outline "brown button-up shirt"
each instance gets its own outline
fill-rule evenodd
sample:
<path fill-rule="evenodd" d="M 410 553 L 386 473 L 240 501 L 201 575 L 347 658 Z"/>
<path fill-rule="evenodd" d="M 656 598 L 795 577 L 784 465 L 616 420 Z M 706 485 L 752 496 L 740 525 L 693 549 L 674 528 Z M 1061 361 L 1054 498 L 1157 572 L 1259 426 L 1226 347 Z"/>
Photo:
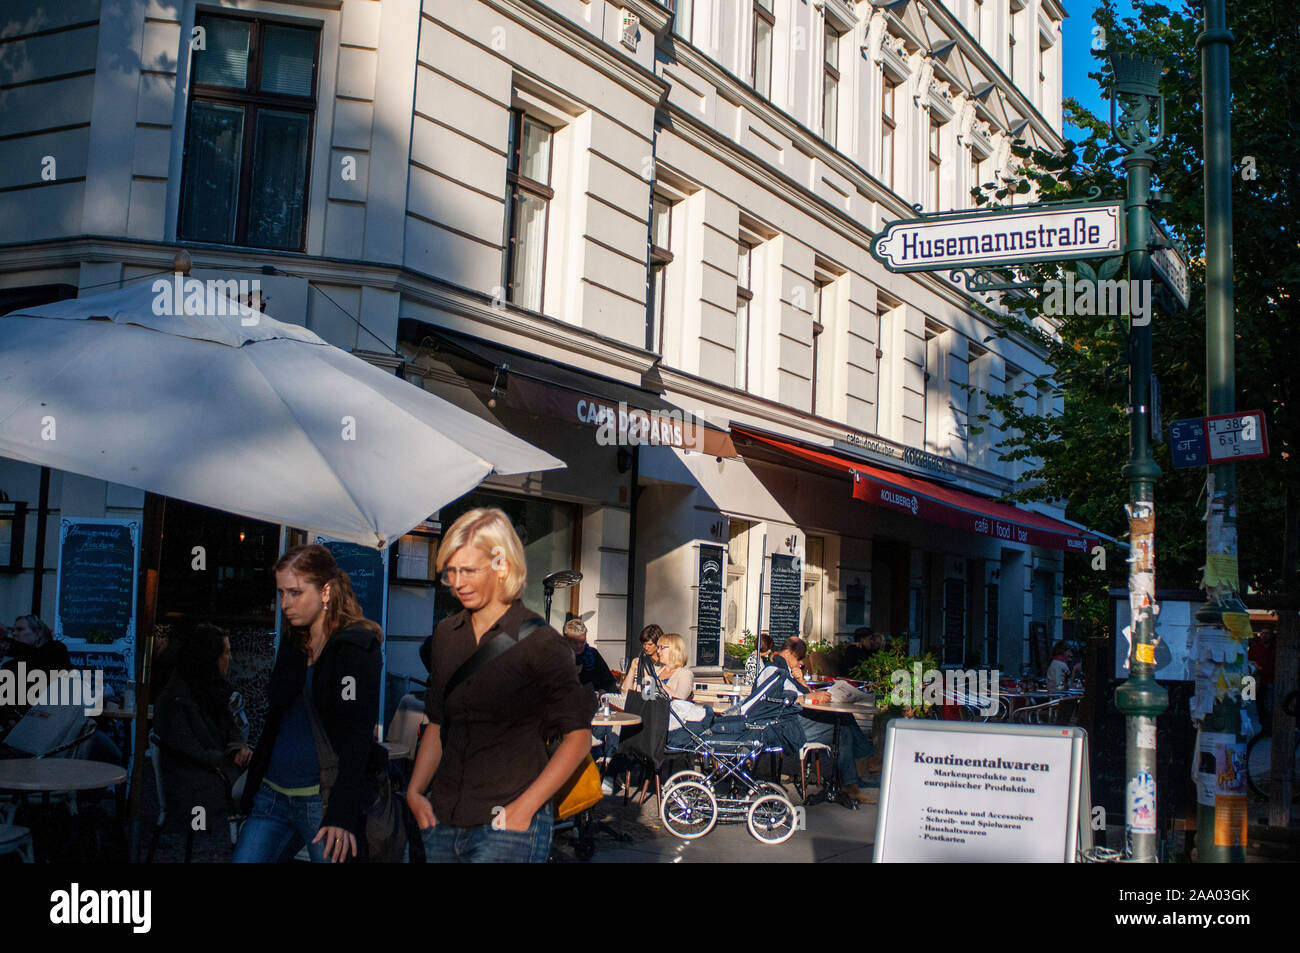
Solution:
<path fill-rule="evenodd" d="M 430 680 L 426 694 L 426 709 L 433 731 L 442 726 L 443 752 L 429 794 L 438 823 L 464 828 L 490 823 L 494 807 L 506 807 L 537 779 L 548 761 L 545 742 L 574 730 L 589 729 L 595 706 L 595 695 L 579 683 L 572 650 L 560 633 L 545 625 L 456 685 L 451 698 L 444 698 L 445 686 L 453 674 L 480 646 L 503 632 L 515 637 L 523 623 L 535 614 L 518 601 L 477 641 L 467 610 L 440 621 L 432 640 Z"/>

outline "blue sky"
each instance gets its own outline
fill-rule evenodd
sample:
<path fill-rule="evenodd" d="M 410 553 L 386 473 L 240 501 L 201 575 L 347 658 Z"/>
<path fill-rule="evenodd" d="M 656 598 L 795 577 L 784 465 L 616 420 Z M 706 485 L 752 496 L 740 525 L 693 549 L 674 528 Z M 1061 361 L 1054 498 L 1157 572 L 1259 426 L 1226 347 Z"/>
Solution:
<path fill-rule="evenodd" d="M 1063 97 L 1076 99 L 1102 118 L 1108 115 L 1109 105 L 1101 96 L 1101 89 L 1098 83 L 1088 78 L 1088 72 L 1097 69 L 1098 59 L 1092 55 L 1093 27 L 1092 11 L 1100 5 L 1096 0 L 1064 0 L 1067 16 L 1063 24 Z M 1132 13 L 1132 5 L 1126 0 L 1121 0 L 1116 5 L 1121 18 Z M 1065 135 L 1078 141 L 1082 134 L 1066 122 Z"/>

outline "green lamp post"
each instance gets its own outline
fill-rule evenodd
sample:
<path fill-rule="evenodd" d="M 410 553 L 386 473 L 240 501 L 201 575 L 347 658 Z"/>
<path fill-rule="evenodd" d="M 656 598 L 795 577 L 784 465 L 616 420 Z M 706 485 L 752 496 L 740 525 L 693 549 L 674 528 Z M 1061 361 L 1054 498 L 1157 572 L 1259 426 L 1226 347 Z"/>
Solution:
<path fill-rule="evenodd" d="M 1204 206 L 1205 210 L 1207 415 L 1231 414 L 1235 409 L 1235 353 L 1232 260 L 1232 175 L 1230 111 L 1229 48 L 1233 38 L 1226 24 L 1225 0 L 1205 0 L 1205 28 L 1197 41 L 1203 65 Z M 1197 759 L 1235 759 L 1244 763 L 1246 738 L 1243 730 L 1240 686 L 1246 658 L 1244 637 L 1249 635 L 1249 620 L 1239 594 L 1235 464 L 1229 462 L 1209 466 L 1205 583 L 1207 602 L 1197 610 L 1199 659 L 1213 665 L 1215 686 L 1228 686 L 1199 725 Z M 1219 791 L 1216 769 L 1198 763 L 1198 794 L 1197 817 L 1197 859 L 1201 862 L 1244 862 L 1247 848 L 1245 794 Z M 1230 632 L 1235 653 L 1202 654 L 1200 645 L 1210 640 L 1200 636 Z"/>
<path fill-rule="evenodd" d="M 1161 472 L 1152 455 L 1152 420 L 1151 391 L 1152 341 L 1150 323 L 1135 324 L 1130 317 L 1129 344 L 1130 387 L 1129 392 L 1130 458 L 1122 473 L 1129 483 L 1130 495 L 1126 508 L 1130 532 L 1129 591 L 1132 643 L 1129 678 L 1116 689 L 1116 706 L 1126 717 L 1126 803 L 1127 859 L 1136 862 L 1157 861 L 1156 790 L 1156 717 L 1167 708 L 1167 692 L 1154 680 L 1155 569 L 1154 565 L 1155 483 Z M 1123 53 L 1108 53 L 1115 74 L 1111 100 L 1111 131 L 1126 151 L 1125 249 L 1130 279 L 1150 282 L 1150 182 L 1154 159 L 1150 151 L 1163 139 L 1163 99 L 1158 89 L 1162 63 L 1158 59 Z"/>

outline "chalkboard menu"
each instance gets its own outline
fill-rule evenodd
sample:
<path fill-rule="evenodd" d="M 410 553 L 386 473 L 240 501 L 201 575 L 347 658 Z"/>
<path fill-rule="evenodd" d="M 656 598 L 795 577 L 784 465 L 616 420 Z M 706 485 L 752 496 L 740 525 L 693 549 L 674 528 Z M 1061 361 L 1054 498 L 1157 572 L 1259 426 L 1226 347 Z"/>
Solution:
<path fill-rule="evenodd" d="M 55 635 L 62 640 L 94 646 L 106 646 L 135 640 L 135 586 L 138 563 L 139 520 L 62 518 L 60 525 L 60 548 L 57 583 Z"/>
<path fill-rule="evenodd" d="M 697 603 L 696 664 L 700 666 L 713 666 L 721 664 L 723 575 L 722 571 L 723 549 L 717 546 L 701 545 L 699 552 L 699 565 Z"/>
<path fill-rule="evenodd" d="M 801 568 L 796 564 L 793 556 L 773 554 L 771 558 L 771 577 L 769 589 L 769 633 L 778 651 L 786 640 L 799 634 L 802 592 Z"/>
<path fill-rule="evenodd" d="M 965 582 L 960 579 L 946 579 L 944 583 L 944 620 L 942 665 L 964 665 L 965 621 Z"/>
<path fill-rule="evenodd" d="M 340 568 L 347 573 L 365 618 L 374 622 L 382 627 L 386 626 L 385 614 L 387 579 L 387 549 L 380 550 L 350 542 L 341 541 L 318 535 L 315 542 L 328 547 Z"/>
<path fill-rule="evenodd" d="M 136 586 L 140 524 L 138 520 L 79 518 L 68 517 L 60 520 L 60 544 L 54 629 L 56 637 L 64 642 L 74 668 L 102 671 L 106 694 L 120 696 L 128 683 L 135 680 Z"/>

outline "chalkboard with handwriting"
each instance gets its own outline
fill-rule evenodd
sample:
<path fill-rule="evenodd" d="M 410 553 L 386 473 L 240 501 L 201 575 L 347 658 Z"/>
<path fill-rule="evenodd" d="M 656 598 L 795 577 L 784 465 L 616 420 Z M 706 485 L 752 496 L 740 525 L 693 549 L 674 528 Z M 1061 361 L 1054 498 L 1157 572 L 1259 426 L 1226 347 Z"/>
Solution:
<path fill-rule="evenodd" d="M 62 640 L 93 646 L 104 646 L 135 641 L 136 585 L 140 521 L 120 519 L 83 519 L 67 517 L 61 520 L 55 622 L 55 635 Z"/>

